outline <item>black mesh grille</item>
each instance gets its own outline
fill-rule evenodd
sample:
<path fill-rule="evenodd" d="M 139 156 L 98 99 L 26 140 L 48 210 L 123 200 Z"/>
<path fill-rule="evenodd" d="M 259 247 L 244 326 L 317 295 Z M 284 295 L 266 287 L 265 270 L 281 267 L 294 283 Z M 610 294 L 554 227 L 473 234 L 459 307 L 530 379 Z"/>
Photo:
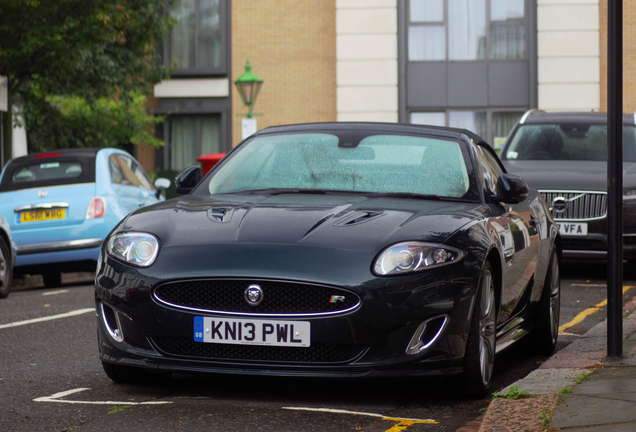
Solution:
<path fill-rule="evenodd" d="M 154 294 L 158 300 L 177 306 L 216 311 L 259 314 L 301 314 L 334 313 L 353 308 L 361 301 L 356 294 L 337 288 L 297 283 L 276 281 L 228 280 L 211 279 L 173 282 L 161 285 L 155 289 Z M 245 299 L 245 291 L 251 284 L 258 284 L 263 292 L 263 300 L 258 306 L 250 306 Z"/>
<path fill-rule="evenodd" d="M 109 307 L 105 305 L 103 307 L 104 316 L 109 327 L 112 331 L 114 331 L 118 329 L 115 313 L 112 308 Z"/>
<path fill-rule="evenodd" d="M 437 335 L 444 324 L 446 318 L 443 316 L 431 320 L 427 322 L 423 333 L 420 339 L 423 345 L 428 345 Z"/>
<path fill-rule="evenodd" d="M 562 246 L 564 250 L 579 250 L 602 251 L 607 251 L 607 245 L 603 242 L 598 240 L 588 239 L 583 238 L 579 239 L 568 238 L 562 237 Z"/>
<path fill-rule="evenodd" d="M 156 336 L 149 339 L 160 352 L 166 355 L 182 357 L 228 360 L 238 360 L 260 362 L 293 363 L 318 363 L 322 364 L 333 363 L 347 363 L 353 361 L 366 351 L 367 347 L 360 345 L 316 344 L 309 347 L 286 347 L 218 344 L 196 342 L 188 338 Z"/>

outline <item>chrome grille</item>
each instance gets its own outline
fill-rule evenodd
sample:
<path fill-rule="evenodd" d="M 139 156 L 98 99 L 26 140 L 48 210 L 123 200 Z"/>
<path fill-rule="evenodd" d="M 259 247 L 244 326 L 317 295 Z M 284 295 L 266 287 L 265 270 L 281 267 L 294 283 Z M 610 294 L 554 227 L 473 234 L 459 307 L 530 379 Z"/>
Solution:
<path fill-rule="evenodd" d="M 339 288 L 302 283 L 271 280 L 233 279 L 203 279 L 170 282 L 158 286 L 154 291 L 154 297 L 160 302 L 174 307 L 206 312 L 217 312 L 230 314 L 253 315 L 289 316 L 327 315 L 340 313 L 352 310 L 360 305 L 360 299 L 356 294 Z M 249 305 L 245 298 L 245 291 L 251 284 L 257 284 L 261 287 L 263 294 L 263 301 L 256 305 Z"/>
<path fill-rule="evenodd" d="M 607 212 L 607 195 L 605 192 L 571 191 L 540 190 L 540 192 L 544 198 L 549 208 L 554 219 L 559 220 L 589 220 L 606 218 Z M 557 198 L 563 198 L 567 203 L 567 207 L 564 211 L 559 212 L 555 209 L 553 204 Z"/>

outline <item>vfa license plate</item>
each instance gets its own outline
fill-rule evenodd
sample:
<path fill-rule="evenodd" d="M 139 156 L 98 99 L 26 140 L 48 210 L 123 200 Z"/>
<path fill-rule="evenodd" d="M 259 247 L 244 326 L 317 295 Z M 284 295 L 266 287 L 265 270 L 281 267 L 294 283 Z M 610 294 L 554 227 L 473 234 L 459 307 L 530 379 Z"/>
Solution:
<path fill-rule="evenodd" d="M 558 223 L 559 231 L 562 236 L 588 236 L 588 228 L 587 223 L 567 223 L 562 222 Z"/>
<path fill-rule="evenodd" d="M 304 321 L 257 320 L 249 319 L 231 319 L 211 317 L 194 317 L 194 342 L 228 344 L 303 347 L 310 347 L 310 322 Z"/>
<path fill-rule="evenodd" d="M 56 209 L 47 209 L 26 211 L 19 214 L 19 218 L 18 222 L 23 223 L 40 221 L 53 220 L 64 219 L 66 214 L 66 208 L 58 208 Z"/>

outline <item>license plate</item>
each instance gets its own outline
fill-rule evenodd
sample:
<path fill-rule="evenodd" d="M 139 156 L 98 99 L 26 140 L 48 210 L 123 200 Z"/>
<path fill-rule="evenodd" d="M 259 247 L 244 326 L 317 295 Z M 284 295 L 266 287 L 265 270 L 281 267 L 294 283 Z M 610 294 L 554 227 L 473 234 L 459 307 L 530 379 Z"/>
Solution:
<path fill-rule="evenodd" d="M 588 232 L 588 228 L 587 223 L 557 223 L 559 230 L 560 234 L 564 236 L 587 236 Z"/>
<path fill-rule="evenodd" d="M 310 347 L 310 321 L 289 321 L 246 319 L 231 319 L 211 317 L 194 317 L 194 342 L 245 345 L 283 346 L 292 347 Z"/>
<path fill-rule="evenodd" d="M 32 222 L 50 220 L 65 219 L 66 209 L 62 208 L 58 208 L 56 209 L 47 209 L 27 211 L 20 213 L 18 221 L 20 223 Z"/>

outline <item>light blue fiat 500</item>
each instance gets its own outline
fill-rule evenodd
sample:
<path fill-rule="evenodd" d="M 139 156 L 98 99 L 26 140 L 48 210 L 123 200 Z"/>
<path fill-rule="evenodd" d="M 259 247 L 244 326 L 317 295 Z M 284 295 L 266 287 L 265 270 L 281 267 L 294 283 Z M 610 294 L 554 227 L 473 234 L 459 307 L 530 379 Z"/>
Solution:
<path fill-rule="evenodd" d="M 0 214 L 8 221 L 17 250 L 14 272 L 14 277 L 26 274 L 41 274 L 46 287 L 61 285 L 61 272 L 95 271 L 97 258 L 104 238 L 121 219 L 134 210 L 164 200 L 159 193 L 171 183 L 166 179 L 157 179 L 153 184 L 139 163 L 130 154 L 117 149 L 106 148 L 102 149 L 70 149 L 29 155 L 13 159 L 6 164 L 0 176 Z"/>

